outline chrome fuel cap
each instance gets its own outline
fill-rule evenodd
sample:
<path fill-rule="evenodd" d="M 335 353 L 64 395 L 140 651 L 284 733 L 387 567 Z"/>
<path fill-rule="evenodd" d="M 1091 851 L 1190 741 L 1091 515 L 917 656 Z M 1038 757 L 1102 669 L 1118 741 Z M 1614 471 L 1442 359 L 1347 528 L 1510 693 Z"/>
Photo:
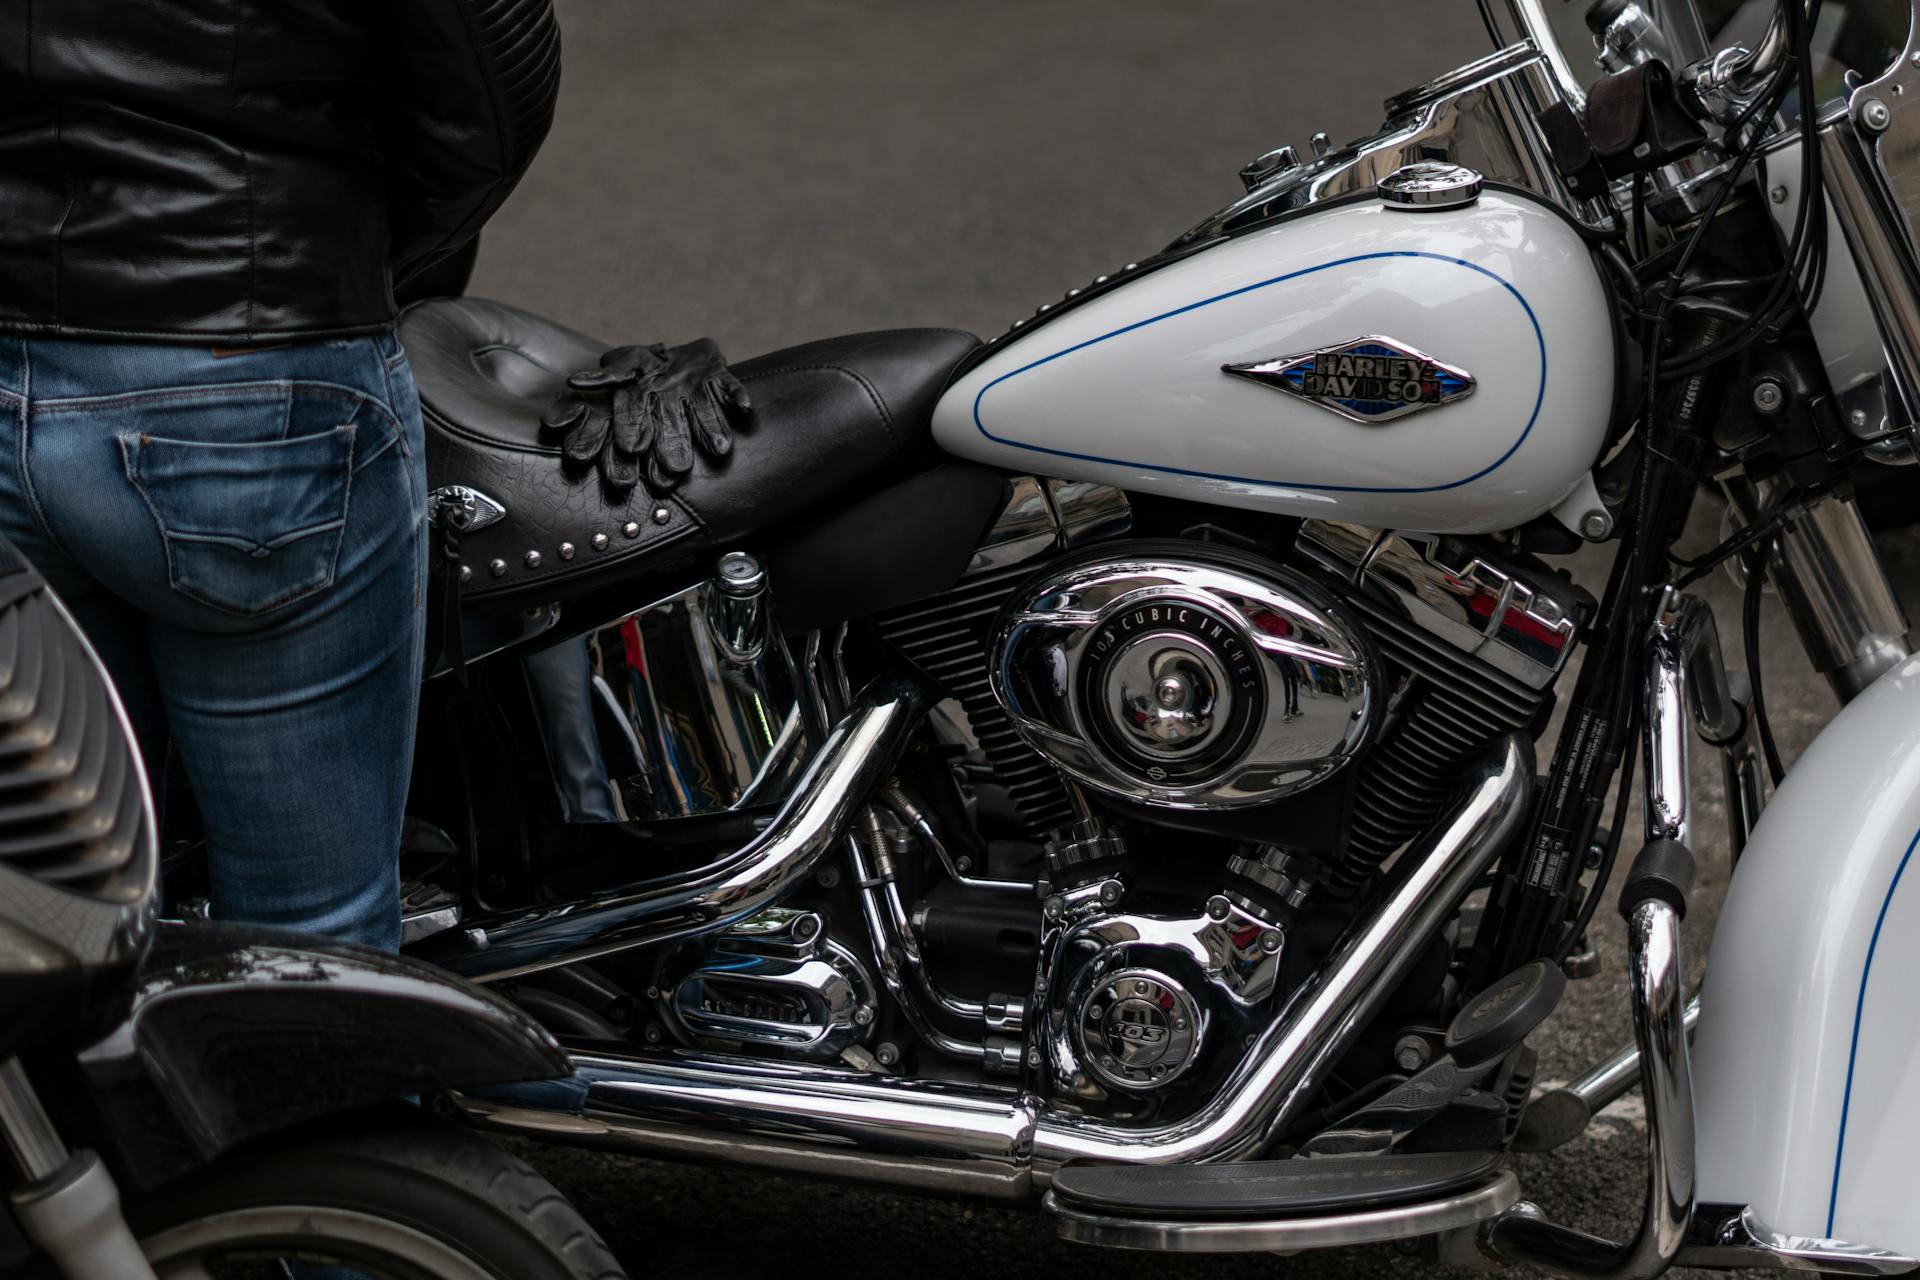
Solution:
<path fill-rule="evenodd" d="M 1401 167 L 1378 181 L 1376 191 L 1380 199 L 1391 207 L 1420 211 L 1460 207 L 1474 203 L 1480 194 L 1484 179 L 1479 173 L 1463 166 L 1440 161 L 1423 161 Z"/>

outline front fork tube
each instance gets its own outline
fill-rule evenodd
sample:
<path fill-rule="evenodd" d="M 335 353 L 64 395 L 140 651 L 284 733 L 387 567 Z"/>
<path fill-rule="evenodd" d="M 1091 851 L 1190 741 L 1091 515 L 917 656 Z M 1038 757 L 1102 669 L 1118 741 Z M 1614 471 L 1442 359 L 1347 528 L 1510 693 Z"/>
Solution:
<path fill-rule="evenodd" d="M 1828 679 L 1842 705 L 1908 656 L 1907 623 L 1856 502 L 1849 496 L 1827 493 L 1785 524 L 1766 549 L 1764 561 L 1769 582 L 1775 587 L 1815 669 Z M 1736 476 L 1723 483 L 1728 497 L 1743 526 L 1763 518 L 1776 492 L 1777 482 Z"/>
<path fill-rule="evenodd" d="M 10 1197 L 14 1214 L 30 1241 L 52 1259 L 66 1280 L 155 1280 L 154 1274 L 127 1225 L 113 1178 L 92 1151 L 69 1151 L 48 1118 L 18 1058 L 0 1063 L 0 1131 L 21 1181 Z"/>

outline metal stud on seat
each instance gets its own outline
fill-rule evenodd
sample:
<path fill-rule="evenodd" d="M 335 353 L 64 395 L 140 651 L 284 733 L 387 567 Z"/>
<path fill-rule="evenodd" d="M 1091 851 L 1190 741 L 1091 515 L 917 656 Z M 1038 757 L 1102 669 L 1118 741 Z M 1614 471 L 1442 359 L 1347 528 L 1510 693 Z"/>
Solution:
<path fill-rule="evenodd" d="M 542 554 L 536 549 L 530 549 L 525 554 L 523 558 L 525 564 L 528 569 L 538 569 L 542 563 Z"/>
<path fill-rule="evenodd" d="M 574 544 L 570 542 L 562 542 L 558 549 L 559 556 L 563 561 L 570 560 L 576 555 L 576 548 Z"/>
<path fill-rule="evenodd" d="M 625 537 L 629 539 L 634 539 L 638 537 L 642 528 L 637 522 L 629 521 L 622 528 L 622 532 Z"/>
<path fill-rule="evenodd" d="M 508 567 L 504 559 L 495 558 L 489 562 L 489 571 L 492 576 L 497 578 L 505 575 Z"/>
<path fill-rule="evenodd" d="M 656 525 L 664 525 L 670 520 L 671 514 L 670 508 L 664 505 L 659 505 L 652 509 L 651 518 Z"/>
<path fill-rule="evenodd" d="M 605 533 L 597 532 L 591 536 L 590 543 L 595 551 L 604 551 L 609 546 L 609 538 Z"/>

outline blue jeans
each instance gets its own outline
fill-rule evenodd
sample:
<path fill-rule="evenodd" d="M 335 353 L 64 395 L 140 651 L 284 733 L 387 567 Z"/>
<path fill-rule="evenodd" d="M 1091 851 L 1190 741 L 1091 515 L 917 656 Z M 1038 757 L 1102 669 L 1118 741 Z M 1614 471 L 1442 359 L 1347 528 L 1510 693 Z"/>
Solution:
<path fill-rule="evenodd" d="M 207 829 L 213 912 L 216 918 L 288 926 L 395 950 L 399 936 L 398 849 L 413 748 L 423 644 L 426 544 L 423 426 L 411 373 L 395 337 L 387 335 L 229 351 L 201 346 L 0 338 L 0 533 L 20 547 L 68 604 L 110 668 L 156 778 L 170 739 L 184 765 Z"/>

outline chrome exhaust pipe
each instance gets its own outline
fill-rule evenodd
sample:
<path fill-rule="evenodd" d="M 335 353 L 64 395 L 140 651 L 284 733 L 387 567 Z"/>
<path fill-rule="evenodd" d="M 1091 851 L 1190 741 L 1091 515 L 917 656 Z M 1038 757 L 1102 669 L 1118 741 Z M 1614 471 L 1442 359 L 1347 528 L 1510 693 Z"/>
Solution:
<path fill-rule="evenodd" d="M 694 876 L 644 882 L 602 896 L 549 904 L 526 911 L 469 919 L 463 928 L 445 933 L 414 954 L 474 981 L 497 982 L 614 953 L 722 930 L 778 900 L 813 871 L 872 793 L 890 774 L 930 703 L 926 690 L 914 680 L 890 677 L 873 682 L 835 727 L 768 827 L 744 846 Z"/>
<path fill-rule="evenodd" d="M 688 1055 L 577 1054 L 575 1076 L 495 1101 L 478 1094 L 453 1099 L 464 1117 L 482 1127 L 542 1139 L 993 1198 L 1022 1199 L 1043 1189 L 1055 1167 L 1074 1159 L 1161 1163 L 1232 1160 L 1255 1155 L 1295 1116 L 1432 935 L 1520 828 L 1534 779 L 1531 743 L 1515 734 L 1474 770 L 1466 795 L 1403 859 L 1404 868 L 1373 913 L 1359 921 L 1241 1062 L 1213 1102 L 1185 1121 L 1136 1130 L 1055 1110 L 1025 1093 L 885 1078 L 855 1072 Z"/>

